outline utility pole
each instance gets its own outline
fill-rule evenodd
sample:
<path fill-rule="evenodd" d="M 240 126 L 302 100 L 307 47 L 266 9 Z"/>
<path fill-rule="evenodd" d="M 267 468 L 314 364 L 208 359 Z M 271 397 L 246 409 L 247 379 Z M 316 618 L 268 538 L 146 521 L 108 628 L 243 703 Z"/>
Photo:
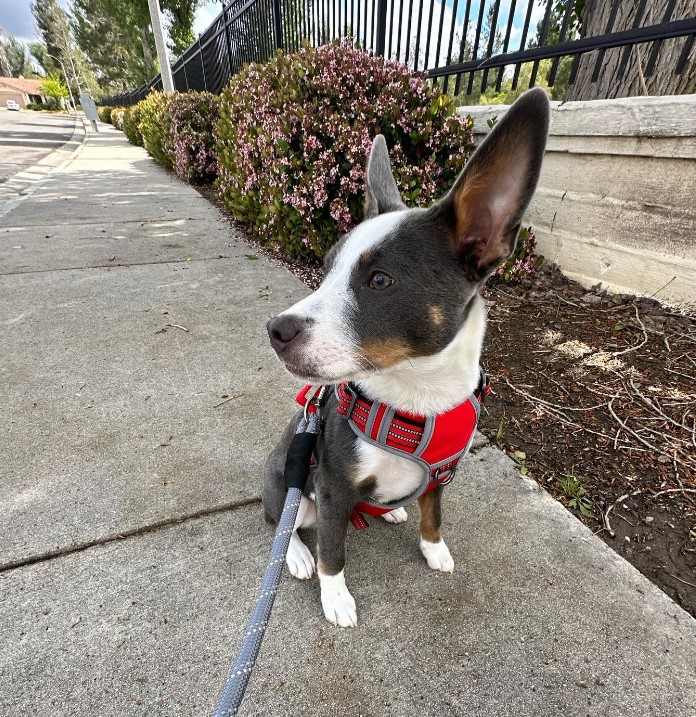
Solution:
<path fill-rule="evenodd" d="M 162 23 L 161 13 L 159 5 L 159 0 L 148 0 L 151 19 L 151 24 L 153 31 L 160 68 L 163 90 L 166 92 L 174 92 L 174 87 L 170 64 L 167 56 Z"/>

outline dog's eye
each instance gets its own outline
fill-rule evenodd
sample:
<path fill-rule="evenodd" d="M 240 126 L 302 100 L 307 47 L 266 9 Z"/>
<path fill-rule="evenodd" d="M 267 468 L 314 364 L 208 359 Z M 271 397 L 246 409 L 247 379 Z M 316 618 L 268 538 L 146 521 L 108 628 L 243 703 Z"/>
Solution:
<path fill-rule="evenodd" d="M 384 273 L 377 271 L 372 274 L 369 281 L 369 286 L 371 289 L 378 290 L 384 289 L 388 287 L 395 282 L 393 279 Z"/>

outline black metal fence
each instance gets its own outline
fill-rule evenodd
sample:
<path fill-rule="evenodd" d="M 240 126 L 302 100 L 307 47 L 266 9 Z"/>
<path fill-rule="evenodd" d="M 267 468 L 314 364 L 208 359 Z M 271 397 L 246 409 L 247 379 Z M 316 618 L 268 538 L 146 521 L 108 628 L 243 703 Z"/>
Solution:
<path fill-rule="evenodd" d="M 315 47 L 335 39 L 350 38 L 367 51 L 406 63 L 413 70 L 423 71 L 442 84 L 444 90 L 457 94 L 483 93 L 492 86 L 499 92 L 504 81 L 510 80 L 513 91 L 520 85 L 533 86 L 538 82 L 541 61 L 553 60 L 543 80 L 551 88 L 557 81 L 561 58 L 573 58 L 567 84 L 574 84 L 581 56 L 598 50 L 591 81 L 598 80 L 606 49 L 624 47 L 618 72 L 624 72 L 632 47 L 649 43 L 647 64 L 641 73 L 650 78 L 662 43 L 669 38 L 683 38 L 681 49 L 671 60 L 673 74 L 681 74 L 693 52 L 696 33 L 696 11 L 690 17 L 673 19 L 677 0 L 662 0 L 665 8 L 658 23 L 650 23 L 650 0 L 636 0 L 631 28 L 616 30 L 617 14 L 623 0 L 230 0 L 208 29 L 171 66 L 176 91 L 205 90 L 219 94 L 233 75 L 249 62 L 265 62 L 277 49 L 298 50 L 304 42 Z M 163 88 L 160 75 L 138 89 L 105 99 L 104 104 L 128 106 L 142 100 L 151 90 Z M 591 12 L 601 2 L 609 9 L 601 34 L 587 34 L 578 17 L 578 11 Z M 520 70 L 524 63 L 531 63 L 531 73 L 520 80 Z"/>

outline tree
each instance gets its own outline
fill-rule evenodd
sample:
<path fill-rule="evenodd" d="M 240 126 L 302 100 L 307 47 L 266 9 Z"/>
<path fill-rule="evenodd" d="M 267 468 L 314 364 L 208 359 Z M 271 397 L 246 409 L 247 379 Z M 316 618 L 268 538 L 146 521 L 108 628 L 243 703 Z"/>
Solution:
<path fill-rule="evenodd" d="M 195 38 L 193 30 L 193 24 L 195 17 L 196 10 L 202 5 L 202 0 L 162 0 L 162 6 L 163 12 L 169 17 L 169 26 L 170 48 L 175 56 L 179 56 L 194 42 Z"/>
<path fill-rule="evenodd" d="M 0 43 L 2 46 L 7 59 L 10 76 L 15 77 L 23 76 L 24 77 L 29 77 L 33 76 L 34 72 L 28 57 L 27 50 L 24 44 L 17 40 L 13 35 L 9 35 Z"/>
<path fill-rule="evenodd" d="M 58 66 L 56 62 L 52 58 L 47 55 L 48 51 L 46 47 L 43 43 L 35 41 L 28 43 L 28 50 L 31 56 L 34 57 L 46 74 L 56 73 Z"/>
<path fill-rule="evenodd" d="M 674 71 L 688 37 L 666 39 L 660 44 L 653 73 L 647 74 L 648 61 L 656 43 L 645 43 L 628 48 L 615 48 L 604 51 L 599 76 L 596 82 L 591 81 L 600 51 L 593 51 L 582 56 L 579 61 L 575 83 L 568 88 L 567 100 L 584 100 L 646 95 L 667 95 L 693 92 L 696 86 L 696 45 L 692 46 L 683 70 L 678 76 Z M 693 16 L 694 0 L 651 0 L 645 7 L 643 17 L 638 19 L 639 26 L 647 26 L 661 23 L 668 7 L 674 5 L 670 19 L 675 20 Z M 583 8 L 581 18 L 583 36 L 596 36 L 606 32 L 613 3 L 593 2 Z M 620 0 L 612 32 L 633 28 L 640 4 L 631 0 Z"/>
<path fill-rule="evenodd" d="M 79 96 L 80 90 L 87 90 L 93 94 L 100 94 L 97 80 L 86 56 L 75 43 L 67 12 L 54 0 L 34 0 L 30 6 L 37 23 L 38 33 L 46 49 L 45 56 L 53 56 L 62 61 L 65 67 L 64 81 L 70 85 L 74 95 Z"/>
<path fill-rule="evenodd" d="M 54 101 L 50 104 L 60 104 L 62 99 L 69 96 L 69 92 L 67 86 L 63 84 L 57 75 L 48 75 L 39 88 L 41 93 Z"/>
<path fill-rule="evenodd" d="M 109 13 L 105 0 L 73 0 L 72 7 L 73 17 L 71 23 L 76 42 L 95 68 L 100 86 L 108 93 L 119 92 L 141 85 L 152 77 L 155 68 L 146 63 L 139 30 L 134 23 L 127 22 L 115 23 Z"/>
<path fill-rule="evenodd" d="M 0 76 L 6 77 L 11 76 L 11 70 L 10 66 L 4 47 L 2 43 L 0 43 Z"/>

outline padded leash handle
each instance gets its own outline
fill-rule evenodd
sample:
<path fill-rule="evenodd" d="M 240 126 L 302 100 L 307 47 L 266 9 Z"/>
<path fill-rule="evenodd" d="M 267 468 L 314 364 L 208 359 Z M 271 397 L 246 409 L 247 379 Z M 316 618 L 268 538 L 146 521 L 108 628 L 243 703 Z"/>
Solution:
<path fill-rule="evenodd" d="M 269 561 L 251 618 L 248 624 L 236 659 L 213 713 L 213 717 L 231 717 L 237 714 L 253 669 L 272 610 L 290 540 L 310 469 L 310 460 L 321 428 L 321 416 L 319 406 L 320 396 L 318 391 L 316 396 L 308 403 L 289 448 L 284 471 L 287 494 L 270 553 Z"/>

